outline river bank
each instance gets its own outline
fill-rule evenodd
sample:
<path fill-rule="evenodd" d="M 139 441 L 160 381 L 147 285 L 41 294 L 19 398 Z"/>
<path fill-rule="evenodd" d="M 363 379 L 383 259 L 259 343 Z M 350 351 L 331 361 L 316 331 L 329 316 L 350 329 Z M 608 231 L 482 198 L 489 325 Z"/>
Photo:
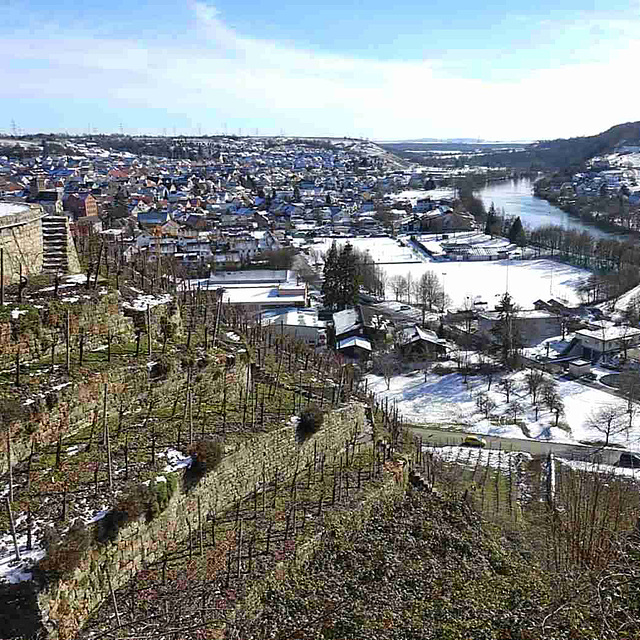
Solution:
<path fill-rule="evenodd" d="M 566 211 L 546 199 L 534 195 L 534 181 L 529 177 L 519 179 L 509 179 L 488 184 L 476 193 L 482 200 L 487 210 L 493 202 L 498 211 L 504 210 L 506 216 L 511 218 L 520 217 L 522 224 L 530 229 L 553 225 L 582 232 L 586 232 L 595 237 L 622 240 L 626 239 L 626 228 L 621 234 L 619 230 L 605 229 L 591 221 L 584 220 L 572 213 Z"/>
<path fill-rule="evenodd" d="M 564 197 L 548 189 L 538 189 L 534 187 L 534 197 L 544 200 L 551 205 L 572 216 L 579 219 L 586 224 L 590 226 L 594 226 L 603 231 L 614 234 L 620 238 L 626 236 L 636 239 L 640 234 L 640 230 L 621 223 L 612 222 L 611 217 L 605 213 L 598 211 L 593 211 L 596 199 L 591 198 L 579 205 L 574 198 Z"/>

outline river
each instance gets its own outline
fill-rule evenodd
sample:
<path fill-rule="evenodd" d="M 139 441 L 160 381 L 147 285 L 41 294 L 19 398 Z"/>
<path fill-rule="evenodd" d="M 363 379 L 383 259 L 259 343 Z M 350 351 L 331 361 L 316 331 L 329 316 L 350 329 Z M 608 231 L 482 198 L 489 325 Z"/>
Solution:
<path fill-rule="evenodd" d="M 533 195 L 533 181 L 529 179 L 522 179 L 518 180 L 506 180 L 489 184 L 478 193 L 487 210 L 493 202 L 499 212 L 503 207 L 508 217 L 520 217 L 522 223 L 525 227 L 534 228 L 549 225 L 558 225 L 564 228 L 585 231 L 595 237 L 625 239 L 624 235 L 605 231 L 593 225 L 586 223 L 544 200 Z"/>

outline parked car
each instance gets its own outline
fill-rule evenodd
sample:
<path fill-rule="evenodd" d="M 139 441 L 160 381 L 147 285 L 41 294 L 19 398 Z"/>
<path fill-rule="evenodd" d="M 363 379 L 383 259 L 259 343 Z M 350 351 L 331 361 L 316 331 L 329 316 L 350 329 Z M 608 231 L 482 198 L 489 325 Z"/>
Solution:
<path fill-rule="evenodd" d="M 463 446 L 471 447 L 484 448 L 487 444 L 486 440 L 482 438 L 477 436 L 470 435 L 466 436 L 463 442 Z"/>
<path fill-rule="evenodd" d="M 632 453 L 626 452 L 621 454 L 620 458 L 616 466 L 630 468 L 640 468 L 640 455 Z"/>

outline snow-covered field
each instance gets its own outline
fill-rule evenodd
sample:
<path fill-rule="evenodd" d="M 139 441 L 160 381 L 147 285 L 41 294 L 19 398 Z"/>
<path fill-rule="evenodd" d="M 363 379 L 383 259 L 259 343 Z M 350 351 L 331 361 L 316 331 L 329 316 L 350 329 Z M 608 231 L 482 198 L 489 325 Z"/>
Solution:
<path fill-rule="evenodd" d="M 311 249 L 319 254 L 324 254 L 329 250 L 334 240 L 339 248 L 348 242 L 356 249 L 360 251 L 369 251 L 372 259 L 375 262 L 387 263 L 392 262 L 419 262 L 427 260 L 421 254 L 408 245 L 408 238 L 402 242 L 390 237 L 377 237 L 373 238 L 365 237 L 337 238 L 325 237 L 318 237 L 310 247 Z M 406 268 L 410 265 L 404 265 Z"/>
<path fill-rule="evenodd" d="M 557 391 L 564 403 L 564 414 L 560 419 L 560 427 L 555 427 L 555 415 L 540 403 L 537 419 L 525 382 L 525 371 L 509 375 L 515 385 L 509 400 L 522 404 L 516 419 L 524 421 L 525 429 L 512 423 L 512 416 L 507 406 L 505 394 L 501 392 L 498 378 L 494 379 L 489 394 L 496 404 L 488 419 L 477 407 L 476 400 L 479 394 L 487 392 L 488 383 L 485 378 L 478 376 L 469 376 L 467 386 L 459 373 L 451 373 L 440 376 L 429 372 L 425 383 L 423 372 L 417 371 L 412 374 L 393 376 L 388 392 L 383 377 L 372 375 L 368 376 L 368 388 L 376 394 L 378 399 L 397 403 L 398 410 L 407 420 L 424 425 L 436 424 L 442 428 L 453 427 L 467 431 L 494 436 L 521 438 L 527 437 L 526 430 L 532 439 L 572 443 L 605 439 L 603 433 L 590 426 L 590 418 L 602 407 L 614 406 L 627 424 L 627 402 L 599 389 L 585 386 L 572 380 L 557 380 Z M 622 444 L 631 449 L 640 450 L 640 417 L 636 417 L 627 437 L 626 430 L 611 437 L 611 442 Z M 500 417 L 504 417 L 504 424 L 500 424 Z"/>
<path fill-rule="evenodd" d="M 427 271 L 434 271 L 442 280 L 445 292 L 451 300 L 451 304 L 454 308 L 463 306 L 466 298 L 481 299 L 487 302 L 487 308 L 491 309 L 507 289 L 518 305 L 525 309 L 533 309 L 533 302 L 539 299 L 547 300 L 551 297 L 563 300 L 570 304 L 578 304 L 580 300 L 574 288 L 589 276 L 589 271 L 547 259 L 534 260 L 510 260 L 463 262 L 450 262 L 446 261 L 412 265 L 385 265 L 384 268 L 389 278 L 398 275 L 405 276 L 410 272 L 414 281 Z M 387 296 L 392 298 L 392 292 L 388 291 Z"/>
<path fill-rule="evenodd" d="M 415 204 L 418 199 L 423 199 L 429 197 L 433 200 L 448 199 L 453 199 L 455 196 L 455 192 L 453 189 L 443 188 L 430 190 L 416 189 L 408 189 L 396 194 L 391 194 L 390 198 L 395 201 L 403 201 L 408 200 Z"/>
<path fill-rule="evenodd" d="M 558 462 L 571 468 L 583 471 L 628 477 L 636 480 L 640 480 L 640 469 L 636 468 L 627 468 L 610 465 L 579 461 L 568 460 L 560 458 L 556 458 Z"/>
<path fill-rule="evenodd" d="M 507 289 L 517 304 L 524 309 L 531 309 L 535 300 L 553 297 L 571 305 L 578 304 L 580 300 L 575 288 L 590 275 L 589 271 L 548 259 L 478 261 L 433 261 L 410 246 L 408 236 L 396 239 L 388 237 L 364 238 L 336 238 L 339 246 L 349 241 L 358 250 L 369 251 L 373 261 L 381 263 L 389 279 L 395 276 L 406 276 L 410 273 L 414 283 L 425 271 L 433 271 L 441 278 L 444 288 L 453 308 L 462 307 L 467 298 L 480 299 L 487 303 L 487 309 L 492 309 Z M 503 240 L 491 239 L 483 234 L 459 234 L 461 239 L 471 240 L 479 246 L 498 246 Z M 310 247 L 318 256 L 328 251 L 334 238 L 317 238 Z M 393 299 L 393 293 L 389 285 L 386 298 Z M 434 234 L 432 243 L 438 242 Z"/>

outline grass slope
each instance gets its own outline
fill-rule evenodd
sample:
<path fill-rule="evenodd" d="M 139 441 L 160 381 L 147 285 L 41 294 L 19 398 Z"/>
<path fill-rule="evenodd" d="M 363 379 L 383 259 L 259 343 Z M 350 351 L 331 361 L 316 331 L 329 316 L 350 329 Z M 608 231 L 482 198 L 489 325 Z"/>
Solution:
<path fill-rule="evenodd" d="M 531 548 L 519 534 L 501 534 L 481 520 L 464 501 L 411 492 L 394 505 L 379 505 L 361 528 L 345 519 L 326 532 L 320 550 L 307 567 L 280 580 L 274 578 L 263 592 L 258 618 L 237 618 L 227 637 L 258 638 L 410 639 L 477 640 L 563 638 L 637 638 L 639 583 L 613 577 L 614 569 L 608 574 L 607 599 L 603 609 L 594 577 L 585 572 L 556 574 L 545 571 L 531 557 Z"/>

